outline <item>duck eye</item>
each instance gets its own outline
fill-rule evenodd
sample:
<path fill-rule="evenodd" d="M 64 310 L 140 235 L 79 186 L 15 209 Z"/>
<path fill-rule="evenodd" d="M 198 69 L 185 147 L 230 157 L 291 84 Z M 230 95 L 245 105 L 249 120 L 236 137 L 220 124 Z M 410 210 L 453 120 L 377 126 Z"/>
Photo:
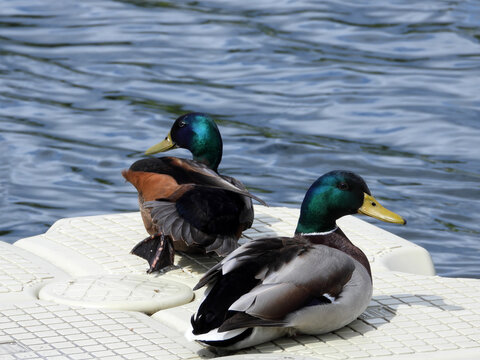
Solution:
<path fill-rule="evenodd" d="M 349 189 L 349 187 L 347 183 L 343 182 L 341 182 L 337 187 L 341 190 L 345 191 Z"/>
<path fill-rule="evenodd" d="M 181 128 L 186 126 L 186 123 L 184 121 L 180 121 L 178 124 L 179 127 Z"/>

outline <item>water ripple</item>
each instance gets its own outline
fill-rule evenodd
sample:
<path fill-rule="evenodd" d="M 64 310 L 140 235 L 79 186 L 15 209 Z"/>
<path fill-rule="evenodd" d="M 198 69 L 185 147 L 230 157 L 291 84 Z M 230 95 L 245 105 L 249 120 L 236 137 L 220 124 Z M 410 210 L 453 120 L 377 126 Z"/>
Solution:
<path fill-rule="evenodd" d="M 173 119 L 186 111 L 206 111 L 218 121 L 225 143 L 222 172 L 239 178 L 272 205 L 299 206 L 307 186 L 322 173 L 335 168 L 347 168 L 364 175 L 376 197 L 409 220 L 407 227 L 379 224 L 386 229 L 426 247 L 432 254 L 440 275 L 480 277 L 480 226 L 475 216 L 480 210 L 478 139 L 480 135 L 480 93 L 477 79 L 480 69 L 480 5 L 473 1 L 324 1 L 265 1 L 249 3 L 215 1 L 187 2 L 144 0 L 93 0 L 38 3 L 32 0 L 5 0 L 0 15 L 0 199 L 2 240 L 10 242 L 45 231 L 57 218 L 136 210 L 135 191 L 120 177 L 120 171 L 142 156 L 141 152 L 166 135 Z M 186 151 L 176 150 L 178 156 L 189 156 Z"/>

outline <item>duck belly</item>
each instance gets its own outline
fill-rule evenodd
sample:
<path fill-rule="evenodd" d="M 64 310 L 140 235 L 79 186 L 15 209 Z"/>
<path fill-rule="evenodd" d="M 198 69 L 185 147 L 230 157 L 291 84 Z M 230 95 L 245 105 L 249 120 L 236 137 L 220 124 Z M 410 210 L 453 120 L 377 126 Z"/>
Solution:
<path fill-rule="evenodd" d="M 365 268 L 359 262 L 355 261 L 355 269 L 349 282 L 347 282 L 339 296 L 331 303 L 305 307 L 290 315 L 289 324 L 299 332 L 306 334 L 313 335 L 322 334 L 336 330 L 352 322 L 362 314 L 369 304 L 372 296 L 373 288 L 370 276 Z"/>

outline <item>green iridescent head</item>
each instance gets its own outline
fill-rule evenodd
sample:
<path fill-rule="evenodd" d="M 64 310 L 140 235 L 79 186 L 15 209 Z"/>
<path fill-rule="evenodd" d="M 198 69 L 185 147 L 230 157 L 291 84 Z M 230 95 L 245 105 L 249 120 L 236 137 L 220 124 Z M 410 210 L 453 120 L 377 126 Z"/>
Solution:
<path fill-rule="evenodd" d="M 202 162 L 212 169 L 216 171 L 220 162 L 222 157 L 223 145 L 220 133 L 216 124 L 208 115 L 201 113 L 188 113 L 177 118 L 165 140 L 153 146 L 144 153 L 149 155 L 179 147 L 187 149 L 191 152 L 195 161 Z"/>
<path fill-rule="evenodd" d="M 332 230 L 336 228 L 336 220 L 341 217 L 346 215 L 358 213 L 368 215 L 383 221 L 404 224 L 407 222 L 398 215 L 386 209 L 372 196 L 368 187 L 363 179 L 354 173 L 346 171 L 332 171 L 322 176 L 315 181 L 307 192 L 302 203 L 300 216 L 296 231 L 296 233 L 307 233 L 324 232 Z"/>

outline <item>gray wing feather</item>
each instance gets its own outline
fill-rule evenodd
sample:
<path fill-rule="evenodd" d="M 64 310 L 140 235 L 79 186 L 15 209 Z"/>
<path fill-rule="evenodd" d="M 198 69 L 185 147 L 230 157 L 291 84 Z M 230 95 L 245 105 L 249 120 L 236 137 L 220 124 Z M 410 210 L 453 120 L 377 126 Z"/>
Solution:
<path fill-rule="evenodd" d="M 237 240 L 235 236 L 218 236 L 212 244 L 205 248 L 207 252 L 210 251 L 215 251 L 218 255 L 223 256 L 224 256 L 230 253 L 234 250 L 239 247 Z"/>
<path fill-rule="evenodd" d="M 170 233 L 168 234 L 172 234 L 173 232 L 173 223 L 174 225 L 175 221 L 179 219 L 179 217 L 175 216 L 177 214 L 173 213 L 169 216 L 165 217 L 163 217 L 163 222 L 162 227 L 164 231 Z M 153 218 L 154 221 L 157 219 Z"/>
<path fill-rule="evenodd" d="M 209 235 L 197 229 L 182 218 L 178 213 L 176 209 L 176 204 L 168 201 L 157 201 L 149 201 L 144 203 L 144 207 L 150 210 L 152 221 L 163 234 L 170 235 L 176 241 L 183 241 L 189 246 L 199 245 L 204 247 L 206 252 L 215 251 L 219 256 L 224 256 L 239 246 L 235 237 Z"/>
<path fill-rule="evenodd" d="M 153 223 L 159 228 L 162 233 L 169 233 L 164 228 L 165 220 L 176 214 L 175 204 L 169 202 L 155 201 L 149 201 L 144 203 L 144 207 L 147 209 L 150 209 L 150 213 Z"/>
<path fill-rule="evenodd" d="M 171 225 L 171 235 L 174 240 L 175 241 L 179 241 L 183 239 L 182 232 L 182 228 L 185 221 L 182 220 L 184 219 L 178 218 L 177 217 Z"/>
<path fill-rule="evenodd" d="M 309 300 L 315 297 L 320 297 L 327 293 L 337 296 L 351 277 L 355 267 L 354 261 L 346 254 L 338 250 L 324 246 L 315 246 L 305 254 L 296 257 L 276 271 L 268 273 L 262 269 L 258 274 L 268 274 L 258 285 L 231 305 L 229 309 L 245 313 L 263 320 L 279 320 L 284 318 L 287 314 L 300 308 Z"/>
<path fill-rule="evenodd" d="M 182 230 L 181 228 L 182 234 L 182 239 L 190 246 L 194 245 L 194 240 L 192 236 L 192 228 L 189 223 L 188 223 L 184 221 L 182 225 Z"/>

